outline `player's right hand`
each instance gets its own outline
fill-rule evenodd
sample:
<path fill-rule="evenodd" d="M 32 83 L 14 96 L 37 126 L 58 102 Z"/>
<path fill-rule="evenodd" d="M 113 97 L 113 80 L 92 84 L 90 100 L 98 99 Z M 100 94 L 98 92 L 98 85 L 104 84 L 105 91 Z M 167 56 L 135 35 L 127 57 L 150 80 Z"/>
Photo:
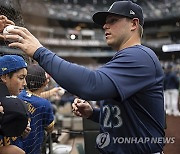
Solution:
<path fill-rule="evenodd" d="M 76 98 L 73 103 L 72 106 L 72 111 L 76 116 L 80 116 L 81 117 L 87 118 L 91 116 L 93 112 L 93 110 L 91 106 L 87 101 L 77 98 Z"/>

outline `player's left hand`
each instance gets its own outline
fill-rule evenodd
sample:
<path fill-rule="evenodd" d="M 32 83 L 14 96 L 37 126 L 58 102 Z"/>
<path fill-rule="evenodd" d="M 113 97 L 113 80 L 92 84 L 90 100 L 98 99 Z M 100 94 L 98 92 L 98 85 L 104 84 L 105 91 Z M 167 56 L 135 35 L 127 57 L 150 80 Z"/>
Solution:
<path fill-rule="evenodd" d="M 26 28 L 17 26 L 13 29 L 8 31 L 11 34 L 5 35 L 5 38 L 8 40 L 12 40 L 10 44 L 9 43 L 9 47 L 15 47 L 19 48 L 27 54 L 28 56 L 33 57 L 34 54 L 36 50 L 40 47 L 42 47 L 41 43 L 39 42 L 37 38 L 32 35 Z"/>
<path fill-rule="evenodd" d="M 93 110 L 91 106 L 87 101 L 77 98 L 76 98 L 73 103 L 72 106 L 72 111 L 76 116 L 80 116 L 81 117 L 87 118 L 91 116 L 93 112 Z"/>
<path fill-rule="evenodd" d="M 13 21 L 9 20 L 6 16 L 2 15 L 0 15 L 0 39 L 4 39 L 4 35 L 2 35 L 2 33 L 5 27 L 9 25 L 15 25 Z"/>

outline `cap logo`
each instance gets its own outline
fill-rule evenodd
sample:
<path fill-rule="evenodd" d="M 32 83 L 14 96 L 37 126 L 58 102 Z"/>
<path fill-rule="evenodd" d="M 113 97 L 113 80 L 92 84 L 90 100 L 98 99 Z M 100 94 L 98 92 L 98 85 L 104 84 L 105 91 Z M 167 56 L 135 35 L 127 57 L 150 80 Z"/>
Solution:
<path fill-rule="evenodd" d="M 130 14 L 133 15 L 135 15 L 135 12 L 132 10 L 130 10 Z"/>
<path fill-rule="evenodd" d="M 8 69 L 6 68 L 2 68 L 2 71 L 6 71 Z"/>

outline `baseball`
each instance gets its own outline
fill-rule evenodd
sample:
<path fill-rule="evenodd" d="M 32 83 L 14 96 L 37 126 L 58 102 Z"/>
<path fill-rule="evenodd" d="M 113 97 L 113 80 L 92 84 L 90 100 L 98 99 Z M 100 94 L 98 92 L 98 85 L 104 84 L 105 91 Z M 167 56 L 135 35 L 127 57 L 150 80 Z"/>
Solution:
<path fill-rule="evenodd" d="M 8 25 L 8 26 L 4 28 L 3 33 L 3 35 L 7 35 L 11 33 L 8 32 L 16 27 L 17 26 L 12 25 Z"/>
<path fill-rule="evenodd" d="M 64 95 L 65 91 L 62 87 L 58 92 L 58 93 L 60 96 Z"/>

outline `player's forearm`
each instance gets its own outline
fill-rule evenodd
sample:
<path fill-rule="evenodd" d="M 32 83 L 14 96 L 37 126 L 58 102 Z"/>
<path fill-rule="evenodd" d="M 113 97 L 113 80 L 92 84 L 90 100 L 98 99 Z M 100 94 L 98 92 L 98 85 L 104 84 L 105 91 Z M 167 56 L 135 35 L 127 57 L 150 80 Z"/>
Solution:
<path fill-rule="evenodd" d="M 51 95 L 52 97 L 54 93 L 52 88 L 51 90 L 50 88 L 50 90 L 42 92 L 41 91 L 41 95 L 39 95 L 43 98 L 47 99 L 51 97 Z"/>
<path fill-rule="evenodd" d="M 110 79 L 104 74 L 98 71 L 92 71 L 88 69 L 85 68 L 85 67 L 70 63 L 66 61 L 59 57 L 54 53 L 45 48 L 39 48 L 35 53 L 34 55 L 34 59 L 39 62 L 39 63 L 45 70 L 45 71 L 53 77 L 57 83 L 70 92 L 84 99 L 89 100 L 100 100 L 108 98 L 112 98 L 117 96 L 117 91 L 114 85 Z"/>
<path fill-rule="evenodd" d="M 51 96 L 50 91 L 45 91 L 43 92 L 39 95 L 43 98 L 47 99 Z"/>

